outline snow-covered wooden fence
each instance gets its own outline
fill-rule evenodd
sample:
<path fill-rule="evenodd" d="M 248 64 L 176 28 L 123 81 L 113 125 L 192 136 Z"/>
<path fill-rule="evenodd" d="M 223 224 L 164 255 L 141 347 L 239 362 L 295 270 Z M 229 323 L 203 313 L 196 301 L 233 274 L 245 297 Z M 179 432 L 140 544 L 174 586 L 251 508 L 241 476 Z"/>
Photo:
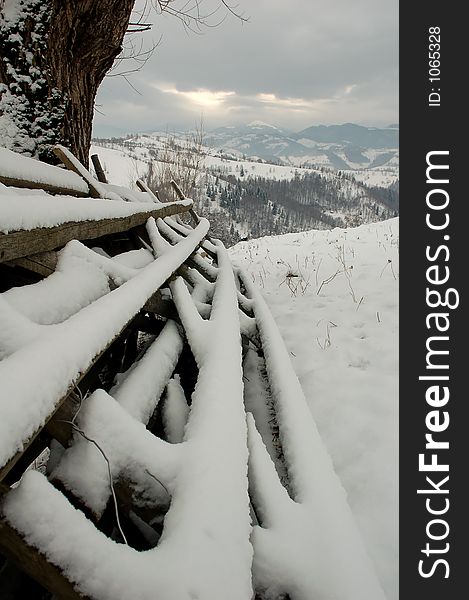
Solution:
<path fill-rule="evenodd" d="M 0 550 L 6 559 L 0 572 L 0 596 L 39 598 L 44 591 L 32 590 L 25 572 L 58 598 L 108 600 L 198 600 L 269 598 L 352 600 L 379 600 L 384 598 L 358 535 L 344 493 L 313 422 L 283 342 L 263 298 L 249 278 L 232 266 L 224 245 L 208 237 L 209 221 L 194 215 L 190 199 L 163 204 L 141 183 L 137 192 L 98 182 L 62 147 L 56 151 L 71 171 L 48 166 L 0 150 L 0 236 L 0 511 Z M 193 228 L 178 217 L 191 211 L 194 218 Z M 62 194 L 53 196 L 32 189 Z"/>

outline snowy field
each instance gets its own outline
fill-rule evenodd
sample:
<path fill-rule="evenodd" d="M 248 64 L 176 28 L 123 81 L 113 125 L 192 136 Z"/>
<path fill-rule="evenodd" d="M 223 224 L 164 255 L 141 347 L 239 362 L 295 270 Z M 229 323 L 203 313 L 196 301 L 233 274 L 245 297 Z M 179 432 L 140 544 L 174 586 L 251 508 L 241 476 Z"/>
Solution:
<path fill-rule="evenodd" d="M 131 158 L 125 151 L 99 146 L 92 145 L 89 155 L 98 154 L 100 161 L 110 183 L 120 186 L 126 186 L 134 189 L 136 180 L 145 175 L 148 169 L 148 164 L 145 160 L 135 159 Z"/>
<path fill-rule="evenodd" d="M 318 428 L 348 495 L 348 499 L 370 556 L 375 565 L 388 600 L 396 600 L 398 596 L 398 275 L 399 247 L 398 218 L 347 230 L 313 231 L 241 242 L 230 250 L 232 261 L 246 269 L 261 289 L 280 328 Z"/>

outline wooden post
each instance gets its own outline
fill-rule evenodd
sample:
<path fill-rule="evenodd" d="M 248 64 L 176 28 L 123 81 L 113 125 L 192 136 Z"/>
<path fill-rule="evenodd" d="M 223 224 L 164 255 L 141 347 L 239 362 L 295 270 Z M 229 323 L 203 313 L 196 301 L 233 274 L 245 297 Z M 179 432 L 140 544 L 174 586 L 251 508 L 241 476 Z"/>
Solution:
<path fill-rule="evenodd" d="M 161 202 L 160 196 L 158 191 L 153 192 L 145 182 L 141 179 L 137 179 L 136 184 L 139 189 L 144 192 L 148 193 L 151 198 L 156 202 Z"/>
<path fill-rule="evenodd" d="M 170 180 L 172 181 L 170 183 L 179 199 L 182 200 L 186 199 L 185 195 L 184 194 L 178 185 L 174 180 Z M 196 213 L 193 209 L 189 209 L 189 213 L 195 225 L 196 226 L 197 226 L 200 220 L 200 219 Z"/>
<path fill-rule="evenodd" d="M 96 198 L 105 198 L 104 188 L 100 184 L 76 158 L 69 150 L 59 145 L 53 148 L 54 154 L 60 159 L 67 169 L 81 176 L 87 182 L 90 192 L 90 196 Z"/>
<path fill-rule="evenodd" d="M 102 167 L 100 162 L 99 157 L 97 154 L 93 154 L 92 156 L 91 154 L 91 160 L 93 164 L 96 174 L 98 181 L 102 183 L 108 183 L 105 173 Z"/>
<path fill-rule="evenodd" d="M 184 194 L 178 185 L 174 180 L 171 180 L 170 183 L 174 190 L 176 194 L 180 200 L 185 199 L 185 195 Z"/>

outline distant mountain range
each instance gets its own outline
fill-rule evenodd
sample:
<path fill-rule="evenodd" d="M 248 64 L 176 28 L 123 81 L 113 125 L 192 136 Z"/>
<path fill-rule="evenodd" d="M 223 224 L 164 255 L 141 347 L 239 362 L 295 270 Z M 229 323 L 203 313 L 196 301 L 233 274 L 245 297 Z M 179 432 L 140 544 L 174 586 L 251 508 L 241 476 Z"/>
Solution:
<path fill-rule="evenodd" d="M 217 128 L 206 135 L 206 143 L 212 147 L 250 157 L 254 156 L 269 161 L 276 160 L 297 165 L 324 166 L 340 169 L 366 169 L 387 165 L 398 168 L 399 126 L 395 124 L 385 128 L 366 127 L 350 123 L 339 125 L 319 125 L 310 127 L 296 133 L 290 132 L 261 121 L 254 121 L 246 125 Z"/>
<path fill-rule="evenodd" d="M 322 143 L 348 144 L 365 148 L 384 149 L 397 149 L 399 144 L 399 131 L 398 126 L 393 126 L 383 129 L 360 126 L 352 123 L 348 123 L 341 125 L 332 125 L 328 126 L 320 125 L 310 127 L 300 132 L 294 136 L 297 140 L 304 139 L 308 139 Z"/>

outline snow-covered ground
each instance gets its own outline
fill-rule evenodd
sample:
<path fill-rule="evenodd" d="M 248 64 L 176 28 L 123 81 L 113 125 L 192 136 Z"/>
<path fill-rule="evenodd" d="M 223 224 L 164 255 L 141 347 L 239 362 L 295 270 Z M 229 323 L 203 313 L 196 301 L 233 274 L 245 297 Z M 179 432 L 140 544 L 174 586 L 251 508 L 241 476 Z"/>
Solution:
<path fill-rule="evenodd" d="M 98 154 L 102 166 L 107 175 L 108 181 L 114 185 L 125 186 L 135 188 L 135 181 L 139 178 L 144 176 L 148 169 L 148 162 L 143 159 L 137 159 L 133 158 L 126 152 L 122 150 L 92 145 L 90 152 L 91 155 Z"/>
<path fill-rule="evenodd" d="M 41 474 L 28 473 L 4 505 L 4 516 L 68 575 L 84 594 L 112 600 L 118 597 L 151 598 L 157 588 L 167 600 L 194 597 L 238 599 L 252 597 L 251 570 L 257 587 L 273 593 L 285 585 L 295 599 L 383 600 L 329 459 L 330 454 L 369 554 L 389 600 L 397 599 L 397 343 L 398 219 L 348 230 L 312 231 L 259 239 L 232 247 L 231 258 L 246 271 L 240 275 L 248 298 L 238 293 L 226 250 L 219 248 L 218 272 L 208 263 L 205 272 L 217 275 L 209 323 L 198 313 L 207 309 L 211 285 L 195 269 L 192 275 L 193 299 L 181 278 L 170 283 L 171 292 L 199 368 L 199 377 L 189 410 L 180 394 L 178 414 L 170 427 L 173 446 L 150 435 L 144 427 L 164 387 L 161 370 L 153 368 L 169 346 L 173 347 L 165 373 L 170 378 L 183 345 L 175 325 L 169 324 L 151 352 L 108 393 L 98 389 L 80 410 L 78 424 L 105 449 L 111 474 L 85 436 L 67 450 L 53 473 L 97 514 L 104 509 L 111 493 L 108 476 L 118 478 L 134 456 L 143 456 L 151 471 L 162 477 L 162 486 L 172 497 L 161 545 L 144 555 L 110 541 L 96 531 Z M 0 296 L 0 315 L 3 319 L 0 376 L 5 394 L 0 422 L 0 464 L 4 464 L 44 422 L 76 377 L 168 277 L 207 235 L 209 223 L 203 218 L 195 230 L 182 237 L 167 222 L 148 222 L 147 228 L 157 259 L 146 250 L 112 259 L 72 241 L 61 254 L 56 273 L 40 283 L 14 289 Z M 291 497 L 281 485 L 282 472 L 276 470 L 255 428 L 263 421 L 253 409 L 245 431 L 238 300 L 253 310 L 264 358 L 249 350 L 245 364 L 244 403 L 256 408 L 255 396 L 270 393 L 276 408 L 283 454 L 277 460 L 286 466 Z M 91 204 L 101 212 L 108 200 L 72 199 L 78 206 L 56 207 L 49 196 L 22 196 L 3 188 L 0 206 L 6 231 L 54 224 L 68 218 L 88 217 Z M 70 268 L 75 272 L 79 263 L 90 286 L 81 301 L 67 282 Z M 111 202 L 101 217 L 147 209 L 131 202 Z M 260 286 L 286 341 L 286 350 L 263 300 L 249 279 Z M 261 518 L 251 531 L 247 479 L 254 503 Z M 241 326 L 245 335 L 252 334 L 253 321 L 242 313 Z M 36 377 L 22 378 L 24 363 L 35 364 Z M 35 205 L 30 221 L 24 222 L 24 203 Z M 289 360 L 289 353 L 306 395 L 308 408 Z M 183 393 L 176 379 L 172 380 L 171 395 Z M 262 361 L 270 384 L 263 388 Z M 202 254 L 192 258 L 201 268 Z M 160 236 L 164 230 L 175 247 Z M 74 345 L 64 343 L 74 332 Z M 109 279 L 119 286 L 110 292 Z M 127 444 L 114 443 L 125 435 Z M 148 482 L 135 480 L 143 490 Z M 132 579 L 128 572 L 146 575 Z M 96 563 L 101 570 L 90 576 Z M 159 375 L 152 383 L 150 373 Z"/>
<path fill-rule="evenodd" d="M 91 149 L 91 154 L 98 154 L 101 162 L 110 182 L 116 185 L 129 186 L 133 187 L 136 179 L 145 175 L 150 157 L 145 148 L 137 147 L 131 151 L 140 158 L 133 158 L 124 148 L 120 149 L 94 145 Z M 232 175 L 239 177 L 243 171 L 245 177 L 264 177 L 268 179 L 287 180 L 293 179 L 296 174 L 302 174 L 308 172 L 319 172 L 314 169 L 305 169 L 293 166 L 286 166 L 252 161 L 248 159 L 232 159 L 222 158 L 214 153 L 210 153 L 207 147 L 207 155 L 204 162 L 205 170 L 215 174 Z"/>
<path fill-rule="evenodd" d="M 328 157 L 317 155 L 313 157 L 289 157 L 285 159 L 288 164 L 281 165 L 245 158 L 233 151 L 230 156 L 205 146 L 204 170 L 214 174 L 227 175 L 250 177 L 262 177 L 267 179 L 284 180 L 291 180 L 297 175 L 302 175 L 308 173 L 320 173 L 325 177 L 333 177 L 338 170 L 331 168 Z M 121 145 L 114 147 L 92 145 L 91 154 L 98 154 L 110 182 L 117 185 L 134 187 L 135 180 L 145 175 L 151 157 L 149 149 L 161 149 L 164 144 L 164 138 L 148 137 L 135 138 L 132 150 Z M 371 186 L 387 187 L 399 179 L 398 162 L 391 162 L 385 166 L 368 169 L 358 165 L 356 169 L 344 170 L 357 180 Z M 308 162 L 317 168 L 310 168 L 303 166 Z M 325 170 L 320 169 L 325 166 Z"/>
<path fill-rule="evenodd" d="M 320 433 L 332 458 L 337 472 L 347 492 L 349 502 L 388 599 L 395 600 L 398 596 L 398 324 L 399 247 L 398 218 L 346 230 L 312 231 L 258 239 L 238 244 L 230 250 L 232 260 L 247 270 L 260 287 L 280 328 Z"/>

